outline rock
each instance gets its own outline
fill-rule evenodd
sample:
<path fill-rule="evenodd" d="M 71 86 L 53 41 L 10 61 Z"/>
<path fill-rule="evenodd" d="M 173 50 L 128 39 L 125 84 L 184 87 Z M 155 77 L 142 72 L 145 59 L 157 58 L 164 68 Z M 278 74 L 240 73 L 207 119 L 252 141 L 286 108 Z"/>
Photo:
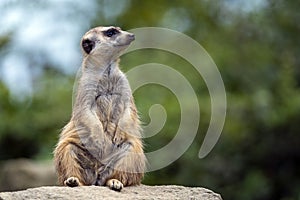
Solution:
<path fill-rule="evenodd" d="M 221 196 L 207 189 L 198 187 L 187 187 L 171 185 L 161 186 L 151 186 L 142 185 L 138 186 L 125 187 L 121 192 L 113 191 L 106 187 L 94 186 L 85 186 L 72 188 L 68 187 L 49 186 L 45 187 L 33 188 L 21 191 L 13 192 L 6 192 L 0 193 L 0 199 L 6 200 L 37 199 L 73 199 L 89 199 L 87 200 L 106 199 L 110 200 L 113 199 L 120 199 L 124 200 L 129 199 L 141 199 L 146 200 L 150 199 L 161 200 L 179 199 L 208 200 L 222 200 Z"/>
<path fill-rule="evenodd" d="M 45 186 L 51 186 L 56 185 L 57 180 L 53 163 L 52 161 L 35 161 L 27 159 L 18 159 L 14 160 L 4 161 L 0 170 L 0 191 L 9 191 L 20 190 L 34 187 Z"/>
<path fill-rule="evenodd" d="M 0 191 L 6 191 L 21 190 L 23 191 L 9 192 L 4 192 L 0 193 L 0 200 L 6 200 L 14 199 L 12 200 L 31 199 L 86 199 L 90 200 L 97 199 L 179 199 L 220 200 L 221 196 L 207 189 L 198 187 L 187 187 L 170 185 L 164 186 L 150 186 L 142 185 L 138 186 L 126 187 L 120 192 L 116 192 L 111 190 L 106 187 L 92 186 L 77 187 L 75 188 L 52 186 L 56 184 L 56 179 L 54 167 L 52 161 L 35 161 L 24 159 L 16 159 L 18 160 L 13 160 L 3 163 L 0 172 Z"/>

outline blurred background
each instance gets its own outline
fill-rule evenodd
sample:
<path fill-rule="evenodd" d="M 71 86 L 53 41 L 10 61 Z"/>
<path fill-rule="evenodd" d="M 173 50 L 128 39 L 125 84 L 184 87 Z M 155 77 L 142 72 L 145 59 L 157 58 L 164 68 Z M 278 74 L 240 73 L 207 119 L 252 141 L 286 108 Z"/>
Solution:
<path fill-rule="evenodd" d="M 29 180 L 36 180 L 33 186 L 48 184 L 55 184 L 55 177 L 49 178 L 53 171 L 51 162 L 53 150 L 61 129 L 70 119 L 72 104 L 72 90 L 77 70 L 81 64 L 81 55 L 79 44 L 82 35 L 90 28 L 101 25 L 115 25 L 127 29 L 152 26 L 169 28 L 186 34 L 201 44 L 215 61 L 225 84 L 228 104 L 226 121 L 221 137 L 212 152 L 203 159 L 198 159 L 198 153 L 209 124 L 210 116 L 210 97 L 205 84 L 200 76 L 186 60 L 167 52 L 154 50 L 141 50 L 124 55 L 121 62 L 121 68 L 125 72 L 138 65 L 153 62 L 165 64 L 175 69 L 185 76 L 197 93 L 201 112 L 198 134 L 193 143 L 180 159 L 165 168 L 147 174 L 143 182 L 150 185 L 161 184 L 175 184 L 206 187 L 220 193 L 224 199 L 265 199 L 278 199 L 285 200 L 300 199 L 300 31 L 300 0 L 256 0 L 252 1 L 240 0 L 188 0 L 184 1 L 152 0 L 92 0 L 88 1 L 72 0 L 27 1 L 15 0 L 1 0 L 0 5 L 0 172 L 0 190 L 14 190 L 28 187 Z M 134 95 L 141 119 L 146 125 L 149 121 L 148 111 L 152 104 L 162 104 L 168 113 L 167 123 L 158 134 L 145 140 L 146 152 L 154 151 L 165 145 L 174 137 L 180 121 L 180 110 L 177 98 L 167 89 L 157 85 L 147 85 L 137 90 Z M 22 182 L 20 177 L 27 173 L 21 186 L 13 186 L 17 182 Z M 38 174 L 39 178 L 33 178 L 34 174 Z M 13 169 L 20 167 L 18 173 Z M 40 183 L 43 178 L 48 179 Z"/>

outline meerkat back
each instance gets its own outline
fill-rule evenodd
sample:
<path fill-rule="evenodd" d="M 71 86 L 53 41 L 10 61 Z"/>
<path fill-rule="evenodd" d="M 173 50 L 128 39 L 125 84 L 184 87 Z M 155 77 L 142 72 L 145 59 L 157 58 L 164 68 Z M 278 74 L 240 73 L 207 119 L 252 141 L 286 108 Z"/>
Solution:
<path fill-rule="evenodd" d="M 70 122 L 66 125 L 60 135 L 59 140 L 54 152 L 54 158 L 59 184 L 73 187 L 83 185 L 106 185 L 112 189 L 119 191 L 125 186 L 140 184 L 144 173 L 146 160 L 143 151 L 143 145 L 141 139 L 141 131 L 140 124 L 129 84 L 127 79 L 123 72 L 118 67 L 119 57 L 134 39 L 134 35 L 120 29 L 119 27 L 99 27 L 92 29 L 85 34 L 81 41 L 81 46 L 83 54 L 83 59 L 81 69 L 81 77 L 79 78 L 75 101 Z"/>

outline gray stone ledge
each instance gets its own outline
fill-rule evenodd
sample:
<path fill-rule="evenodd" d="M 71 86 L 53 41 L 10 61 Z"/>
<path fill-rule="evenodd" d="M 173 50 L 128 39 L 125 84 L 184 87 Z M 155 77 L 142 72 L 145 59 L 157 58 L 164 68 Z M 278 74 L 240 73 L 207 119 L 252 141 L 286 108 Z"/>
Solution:
<path fill-rule="evenodd" d="M 7 200 L 14 200 L 29 199 L 33 200 L 38 199 L 65 199 L 63 200 L 72 199 L 85 199 L 89 200 L 104 199 L 120 199 L 124 200 L 128 199 L 147 200 L 153 199 L 154 200 L 188 199 L 193 200 L 220 200 L 222 199 L 220 195 L 215 193 L 212 191 L 204 188 L 198 187 L 188 187 L 173 185 L 149 186 L 143 185 L 138 186 L 126 187 L 120 192 L 113 191 L 106 187 L 92 186 L 74 187 L 76 188 L 65 187 L 51 186 L 32 188 L 26 190 L 11 192 L 4 192 L 0 193 L 0 199 Z"/>

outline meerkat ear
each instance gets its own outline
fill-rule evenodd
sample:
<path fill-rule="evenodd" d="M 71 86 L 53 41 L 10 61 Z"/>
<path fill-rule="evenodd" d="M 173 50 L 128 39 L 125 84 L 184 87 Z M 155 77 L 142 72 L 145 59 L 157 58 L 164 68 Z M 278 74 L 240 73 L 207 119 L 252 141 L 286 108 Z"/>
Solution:
<path fill-rule="evenodd" d="M 82 42 L 82 47 L 84 51 L 88 54 L 90 53 L 95 46 L 95 42 L 93 41 L 88 39 L 84 39 Z"/>

